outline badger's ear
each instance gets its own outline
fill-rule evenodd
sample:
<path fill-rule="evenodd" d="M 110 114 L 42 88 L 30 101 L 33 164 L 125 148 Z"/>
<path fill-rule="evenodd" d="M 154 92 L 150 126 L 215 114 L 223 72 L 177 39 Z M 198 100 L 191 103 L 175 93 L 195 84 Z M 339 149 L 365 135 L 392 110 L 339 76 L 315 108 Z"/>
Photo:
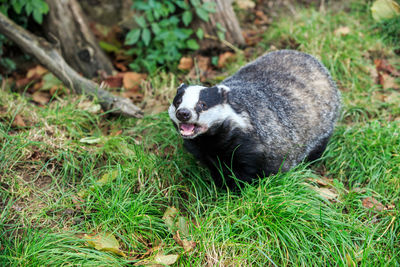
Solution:
<path fill-rule="evenodd" d="M 182 90 L 185 90 L 188 86 L 186 84 L 182 83 L 177 89 L 177 93 L 178 92 Z"/>
<path fill-rule="evenodd" d="M 227 103 L 228 101 L 228 96 L 230 89 L 229 87 L 225 86 L 219 86 L 219 90 L 221 91 L 219 91 L 222 97 L 224 103 Z"/>

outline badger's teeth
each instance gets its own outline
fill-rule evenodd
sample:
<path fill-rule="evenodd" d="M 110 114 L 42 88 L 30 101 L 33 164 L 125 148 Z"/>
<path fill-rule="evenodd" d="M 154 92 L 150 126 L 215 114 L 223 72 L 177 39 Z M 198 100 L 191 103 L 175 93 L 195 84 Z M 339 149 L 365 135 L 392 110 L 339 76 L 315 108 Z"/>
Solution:
<path fill-rule="evenodd" d="M 194 133 L 195 125 L 193 124 L 180 124 L 180 130 L 181 134 L 186 136 L 191 135 Z"/>

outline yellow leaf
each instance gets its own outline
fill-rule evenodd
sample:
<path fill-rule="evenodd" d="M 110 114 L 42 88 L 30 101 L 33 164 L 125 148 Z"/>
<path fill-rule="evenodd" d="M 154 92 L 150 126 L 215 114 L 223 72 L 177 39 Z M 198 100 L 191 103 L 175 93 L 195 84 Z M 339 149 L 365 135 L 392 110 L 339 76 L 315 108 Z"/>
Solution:
<path fill-rule="evenodd" d="M 115 170 L 109 173 L 105 173 L 102 177 L 102 178 L 96 181 L 96 183 L 98 186 L 102 186 L 103 185 L 111 182 L 115 180 L 118 175 L 118 170 Z"/>
<path fill-rule="evenodd" d="M 118 175 L 118 170 L 115 170 L 109 173 L 105 173 L 101 178 L 94 183 L 98 186 L 102 186 L 115 180 Z M 92 191 L 96 188 L 93 185 L 88 188 L 89 189 L 84 189 L 78 192 L 77 195 L 82 198 L 86 197 L 88 193 L 88 190 Z"/>
<path fill-rule="evenodd" d="M 100 251 L 105 251 L 112 252 L 121 256 L 126 257 L 126 254 L 122 251 L 120 249 L 119 243 L 115 236 L 110 233 L 100 233 L 100 234 L 93 236 L 85 234 L 83 238 L 87 241 L 89 245 Z"/>
<path fill-rule="evenodd" d="M 371 8 L 372 15 L 375 21 L 380 21 L 385 19 L 389 19 L 400 15 L 400 6 L 393 0 L 379 0 L 375 1 Z"/>
<path fill-rule="evenodd" d="M 172 254 L 170 255 L 157 255 L 154 260 L 156 263 L 161 264 L 168 265 L 168 266 L 173 264 L 178 260 L 179 256 L 180 255 Z"/>
<path fill-rule="evenodd" d="M 175 219 L 177 215 L 180 212 L 174 207 L 168 207 L 164 214 L 162 218 L 164 221 L 164 222 L 168 227 L 171 232 L 176 232 L 174 231 L 176 228 L 175 223 Z"/>

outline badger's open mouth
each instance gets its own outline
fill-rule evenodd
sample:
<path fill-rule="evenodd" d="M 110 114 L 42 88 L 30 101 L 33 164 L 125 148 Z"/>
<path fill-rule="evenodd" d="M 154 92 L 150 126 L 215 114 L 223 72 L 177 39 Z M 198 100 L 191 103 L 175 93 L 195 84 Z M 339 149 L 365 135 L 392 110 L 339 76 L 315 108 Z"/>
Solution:
<path fill-rule="evenodd" d="M 179 130 L 182 137 L 187 138 L 193 138 L 199 134 L 204 132 L 206 128 L 197 124 L 187 123 L 182 123 L 180 124 L 179 125 Z"/>

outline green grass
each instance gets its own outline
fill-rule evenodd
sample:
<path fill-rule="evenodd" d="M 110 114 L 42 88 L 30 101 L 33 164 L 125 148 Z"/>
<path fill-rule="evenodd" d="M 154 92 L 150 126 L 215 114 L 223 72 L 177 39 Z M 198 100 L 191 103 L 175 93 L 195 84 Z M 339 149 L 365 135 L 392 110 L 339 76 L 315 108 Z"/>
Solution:
<path fill-rule="evenodd" d="M 138 119 L 111 117 L 104 113 L 93 114 L 81 108 L 84 97 L 68 97 L 56 100 L 44 107 L 38 107 L 29 102 L 28 97 L 3 88 L 0 95 L 0 266 L 39 266 L 78 265 L 123 266 L 154 261 L 157 254 L 180 255 L 177 266 L 400 266 L 400 127 L 399 90 L 382 90 L 370 74 L 374 59 L 383 58 L 398 67 L 400 62 L 394 52 L 396 47 L 370 18 L 368 5 L 358 0 L 339 6 L 335 5 L 323 13 L 311 7 L 299 7 L 295 17 L 285 12 L 268 30 L 256 51 L 268 50 L 273 46 L 279 48 L 290 48 L 293 43 L 301 50 L 318 56 L 329 69 L 342 91 L 343 103 L 342 115 L 332 139 L 322 159 L 312 165 L 305 163 L 286 173 L 264 178 L 237 191 L 215 187 L 206 169 L 201 166 L 182 148 L 182 143 L 165 112 Z M 113 233 L 126 257 L 91 248 L 84 238 L 84 234 Z M 173 74 L 163 74 L 152 79 L 152 86 L 158 90 L 148 94 L 165 102 L 178 82 Z M 174 237 L 176 232 L 162 215 L 172 205 L 180 212 L 176 218 L 181 236 L 196 242 L 195 248 L 185 253 Z M 322 185 L 313 181 L 323 179 L 330 181 L 325 187 L 338 195 L 334 201 L 329 201 L 314 189 Z M 366 208 L 362 201 L 371 196 L 384 206 L 381 210 Z M 14 127 L 11 122 L 18 113 L 27 123 L 26 127 Z M 334 35 L 334 30 L 345 25 L 352 30 L 345 36 Z M 226 71 L 232 74 L 244 61 L 240 56 Z M 83 143 L 82 138 L 98 138 L 94 144 Z M 97 182 L 103 177 L 112 177 L 104 183 Z M 383 102 L 381 94 L 391 96 Z"/>

